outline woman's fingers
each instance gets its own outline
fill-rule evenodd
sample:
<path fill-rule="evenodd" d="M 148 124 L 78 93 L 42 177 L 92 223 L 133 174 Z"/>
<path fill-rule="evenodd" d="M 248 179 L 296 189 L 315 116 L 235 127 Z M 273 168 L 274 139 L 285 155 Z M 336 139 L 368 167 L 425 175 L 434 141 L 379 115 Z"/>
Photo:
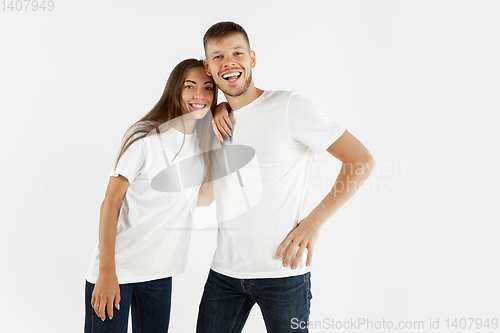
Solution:
<path fill-rule="evenodd" d="M 230 139 L 232 135 L 230 132 L 229 128 L 226 124 L 224 119 L 217 119 L 216 122 L 218 129 L 226 138 Z"/>
<path fill-rule="evenodd" d="M 118 310 L 120 310 L 120 304 L 121 298 L 119 292 L 115 298 L 115 303 L 114 301 L 115 307 Z"/>
<path fill-rule="evenodd" d="M 120 290 L 119 288 L 116 294 L 115 293 L 114 305 L 117 310 L 120 310 L 120 304 L 119 304 L 121 300 Z"/>
<path fill-rule="evenodd" d="M 99 275 L 94 288 L 92 298 L 92 305 L 97 316 L 102 320 L 106 320 L 106 314 L 110 320 L 112 319 L 115 305 L 119 305 L 120 299 L 120 289 L 116 275 L 117 274 L 108 274 L 104 273 Z"/>
<path fill-rule="evenodd" d="M 217 125 L 215 124 L 215 120 L 212 120 L 212 122 L 213 130 L 215 134 L 222 143 L 223 139 L 223 138 L 219 130 L 218 129 Z"/>
<path fill-rule="evenodd" d="M 224 141 L 222 136 L 226 137 L 230 141 L 232 141 L 232 130 L 233 126 L 231 121 L 229 118 L 228 113 L 230 109 L 228 102 L 223 102 L 218 105 L 215 110 L 213 116 L 212 125 L 213 123 L 214 130 L 220 141 Z M 215 128 L 217 126 L 217 131 Z"/>
<path fill-rule="evenodd" d="M 105 314 L 106 305 L 106 301 L 103 297 L 97 306 L 97 310 L 96 313 L 100 319 L 104 321 L 106 319 Z"/>
<path fill-rule="evenodd" d="M 107 310 L 108 318 L 111 319 L 113 318 L 113 311 L 114 305 L 114 301 L 113 299 L 109 299 L 107 303 Z"/>
<path fill-rule="evenodd" d="M 95 292 L 95 288 L 92 294 L 91 304 L 97 316 L 101 318 L 101 319 L 105 318 L 104 315 L 99 314 L 101 313 L 101 304 L 100 297 L 96 296 Z"/>
<path fill-rule="evenodd" d="M 91 305 L 94 310 L 96 310 L 96 304 L 97 306 L 95 294 L 93 290 L 91 300 Z"/>
<path fill-rule="evenodd" d="M 231 127 L 232 129 L 232 124 L 230 120 L 228 115 L 226 113 L 223 117 L 223 121 L 221 123 L 224 129 L 228 136 L 229 135 L 232 139 L 232 132 L 230 128 Z"/>

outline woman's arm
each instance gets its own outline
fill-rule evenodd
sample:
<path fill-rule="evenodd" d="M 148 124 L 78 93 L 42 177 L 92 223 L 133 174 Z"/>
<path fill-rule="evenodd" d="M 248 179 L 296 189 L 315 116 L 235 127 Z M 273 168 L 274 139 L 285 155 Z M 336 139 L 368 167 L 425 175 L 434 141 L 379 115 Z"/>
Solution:
<path fill-rule="evenodd" d="M 206 176 L 200 188 L 199 192 L 196 207 L 203 206 L 209 207 L 214 201 L 214 195 L 213 182 L 211 181 L 209 182 L 207 177 Z"/>
<path fill-rule="evenodd" d="M 113 305 L 118 308 L 120 300 L 120 293 L 115 265 L 115 248 L 118 214 L 120 205 L 124 197 L 129 185 L 128 180 L 120 174 L 118 177 L 111 176 L 101 208 L 100 214 L 99 233 L 99 274 L 93 291 L 91 303 L 96 313 L 102 320 L 106 320 L 106 308 L 110 320 L 113 316 Z"/>
<path fill-rule="evenodd" d="M 230 107 L 227 102 L 222 102 L 214 109 L 212 124 L 214 132 L 221 142 L 223 141 L 223 134 L 230 142 L 231 140 L 233 127 L 228 115 L 229 115 Z"/>

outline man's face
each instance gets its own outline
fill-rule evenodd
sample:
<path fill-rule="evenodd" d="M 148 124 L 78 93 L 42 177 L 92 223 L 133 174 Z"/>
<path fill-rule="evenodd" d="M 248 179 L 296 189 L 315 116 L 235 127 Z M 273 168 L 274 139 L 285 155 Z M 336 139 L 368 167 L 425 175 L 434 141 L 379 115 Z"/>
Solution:
<path fill-rule="evenodd" d="M 208 75 L 212 76 L 219 89 L 229 96 L 236 97 L 242 95 L 248 88 L 252 81 L 252 74 L 251 69 L 255 67 L 256 60 L 254 51 L 250 51 L 248 44 L 242 34 L 236 32 L 236 34 L 216 40 L 211 41 L 206 47 L 206 53 L 205 68 Z"/>

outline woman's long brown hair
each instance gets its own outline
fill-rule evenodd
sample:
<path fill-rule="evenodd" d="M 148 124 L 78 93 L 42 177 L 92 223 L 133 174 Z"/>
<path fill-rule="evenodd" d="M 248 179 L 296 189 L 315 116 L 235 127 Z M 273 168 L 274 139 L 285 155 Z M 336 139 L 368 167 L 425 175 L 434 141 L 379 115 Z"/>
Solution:
<path fill-rule="evenodd" d="M 123 138 L 121 148 L 115 164 L 115 168 L 125 151 L 136 141 L 145 137 L 151 132 L 156 129 L 162 124 L 169 122 L 166 128 L 162 127 L 162 131 L 166 131 L 172 127 L 172 120 L 177 118 L 182 119 L 182 115 L 190 111 L 184 110 L 181 96 L 185 78 L 188 71 L 193 68 L 203 67 L 203 60 L 191 59 L 186 59 L 178 64 L 171 73 L 168 79 L 162 95 L 160 99 L 154 107 L 145 115 L 128 129 Z M 212 113 L 217 104 L 217 99 L 218 91 L 215 82 L 213 92 L 214 96 L 210 112 L 203 118 L 197 121 L 196 125 L 198 140 L 202 149 L 208 177 L 211 175 L 210 169 L 210 146 L 212 134 L 212 127 L 211 125 Z M 184 140 L 176 156 L 178 155 L 185 141 L 185 134 Z"/>

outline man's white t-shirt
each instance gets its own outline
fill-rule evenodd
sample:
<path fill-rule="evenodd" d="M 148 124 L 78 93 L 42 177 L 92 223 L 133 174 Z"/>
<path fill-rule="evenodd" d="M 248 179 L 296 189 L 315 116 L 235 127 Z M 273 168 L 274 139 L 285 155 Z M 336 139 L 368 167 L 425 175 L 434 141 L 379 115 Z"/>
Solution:
<path fill-rule="evenodd" d="M 166 131 L 161 131 L 162 143 L 157 134 L 153 132 L 133 143 L 122 156 L 116 168 L 112 170 L 111 176 L 123 175 L 130 184 L 119 210 L 115 252 L 116 273 L 120 284 L 148 281 L 171 276 L 183 272 L 186 265 L 188 249 L 192 226 L 192 214 L 196 206 L 199 190 L 206 172 L 198 142 L 196 129 L 192 134 L 186 134 L 184 144 L 178 156 L 176 156 L 183 142 L 184 134 L 172 128 Z M 93 252 L 87 273 L 87 280 L 91 283 L 96 283 L 99 271 L 99 246 Z M 168 157 L 166 162 L 162 150 L 162 144 Z M 165 128 L 165 123 L 159 129 Z M 165 172 L 168 163 L 170 167 Z"/>
<path fill-rule="evenodd" d="M 308 272 L 309 268 L 305 266 L 306 256 L 304 255 L 297 268 L 283 267 L 283 259 L 275 259 L 276 251 L 289 232 L 297 226 L 312 165 L 314 154 L 323 152 L 346 131 L 343 125 L 329 118 L 310 100 L 296 93 L 287 91 L 265 91 L 255 101 L 231 113 L 234 127 L 232 143 L 224 141 L 223 145 L 228 161 L 214 161 L 214 165 L 240 165 L 253 160 L 235 172 L 214 181 L 217 217 L 219 227 L 217 245 L 211 268 L 219 273 L 236 278 L 273 278 L 299 275 Z M 241 150 L 245 146 L 252 148 L 256 155 L 248 154 L 248 150 Z"/>

